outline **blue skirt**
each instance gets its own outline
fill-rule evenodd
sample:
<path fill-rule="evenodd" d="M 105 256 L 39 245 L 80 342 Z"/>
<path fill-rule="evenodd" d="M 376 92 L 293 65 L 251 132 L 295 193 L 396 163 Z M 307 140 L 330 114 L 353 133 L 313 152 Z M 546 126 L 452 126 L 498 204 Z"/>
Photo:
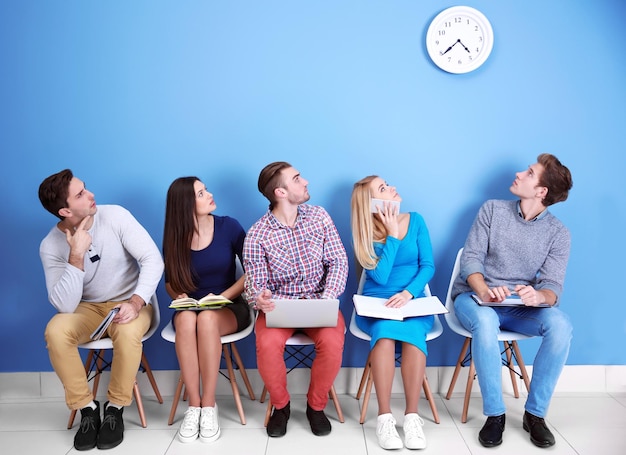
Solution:
<path fill-rule="evenodd" d="M 355 321 L 357 326 L 371 337 L 370 346 L 372 350 L 377 341 L 384 338 L 409 343 L 416 346 L 427 356 L 426 336 L 432 327 L 434 322 L 434 315 L 407 318 L 402 321 L 365 317 L 355 314 Z"/>

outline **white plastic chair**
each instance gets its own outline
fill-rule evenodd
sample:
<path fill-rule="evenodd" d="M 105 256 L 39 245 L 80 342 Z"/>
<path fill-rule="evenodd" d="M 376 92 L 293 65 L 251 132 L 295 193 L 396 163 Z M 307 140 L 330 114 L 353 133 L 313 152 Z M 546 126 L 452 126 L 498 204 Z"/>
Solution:
<path fill-rule="evenodd" d="M 373 378 L 371 372 L 370 352 L 368 356 L 356 396 L 359 401 L 365 385 L 365 394 L 360 416 L 360 423 L 364 424 L 373 383 Z M 440 420 L 435 402 L 430 388 L 426 374 L 423 380 L 423 388 L 425 396 L 429 403 L 433 416 L 435 422 L 440 424 Z M 353 308 L 349 329 L 354 336 L 362 340 L 370 342 L 371 338 L 368 334 L 359 329 L 355 320 L 355 311 Z M 432 340 L 440 336 L 443 332 L 443 327 L 438 315 L 435 315 L 433 325 L 431 329 L 427 334 L 426 341 Z M 362 272 L 357 292 L 361 294 L 365 280 L 365 272 Z M 425 296 L 430 296 L 432 295 L 429 287 L 427 283 L 424 289 Z M 400 362 L 401 354 L 396 354 L 396 362 Z"/>
<path fill-rule="evenodd" d="M 445 398 L 449 400 L 453 392 L 461 367 L 469 365 L 469 369 L 462 413 L 461 422 L 466 424 L 472 385 L 476 375 L 474 363 L 471 354 L 471 344 L 472 334 L 462 326 L 455 315 L 454 304 L 451 298 L 451 294 L 454 282 L 460 271 L 460 260 L 463 249 L 462 247 L 457 254 L 449 284 L 445 305 L 448 311 L 444 316 L 449 327 L 456 333 L 466 338 L 465 339 Z M 533 337 L 512 331 L 501 330 L 498 336 L 498 341 L 502 341 L 504 348 L 502 352 L 504 356 L 502 362 L 509 370 L 515 398 L 519 398 L 519 392 L 515 376 L 522 378 L 528 391 L 531 384 L 528 375 L 517 341 Z M 515 359 L 520 369 L 519 373 L 514 369 L 513 359 Z"/>
<path fill-rule="evenodd" d="M 288 369 L 287 374 L 301 365 L 310 368 L 314 357 L 314 352 L 307 351 L 307 347 L 314 345 L 314 341 L 303 332 L 296 332 L 286 341 L 285 352 L 286 356 L 285 361 L 292 359 L 296 361 L 295 365 Z M 335 407 L 338 417 L 339 423 L 344 423 L 345 421 L 341 406 L 333 384 L 329 392 L 329 396 Z M 273 407 L 269 399 L 265 418 L 264 425 L 267 426 Z M 260 400 L 262 404 L 265 400 L 268 392 L 266 386 L 264 385 Z"/>
<path fill-rule="evenodd" d="M 233 395 L 235 401 L 242 425 L 246 425 L 246 420 L 234 371 L 233 361 L 239 370 L 251 400 L 255 401 L 255 396 L 242 361 L 236 346 L 235 342 L 245 338 L 251 334 L 253 330 L 255 321 L 255 316 L 254 311 L 250 308 L 250 324 L 242 331 L 227 335 L 221 337 L 222 349 L 222 356 L 227 366 L 228 376 L 220 371 L 223 376 L 228 378 L 231 384 Z M 184 384 L 181 373 L 174 396 L 168 422 L 168 425 L 172 425 L 180 398 L 184 388 Z M 170 342 L 175 343 L 175 331 L 171 320 L 161 332 L 161 337 Z M 186 392 L 182 397 L 186 400 Z"/>
<path fill-rule="evenodd" d="M 110 362 L 104 359 L 104 350 L 113 350 L 112 340 L 108 337 L 78 345 L 79 349 L 88 349 L 89 351 L 85 364 L 85 371 L 88 378 L 93 381 L 92 393 L 95 400 L 96 397 L 101 373 L 110 366 Z M 155 293 L 151 299 L 152 310 L 152 317 L 150 327 L 146 333 L 142 338 L 142 343 L 149 339 L 156 331 L 160 323 L 160 312 L 157 298 Z M 162 404 L 163 400 L 146 357 L 142 350 L 140 366 L 140 370 L 146 373 L 158 401 Z M 147 424 L 142 399 L 136 379 L 132 390 L 133 391 L 142 427 L 146 428 Z M 67 428 L 71 429 L 76 416 L 77 410 L 71 410 Z"/>

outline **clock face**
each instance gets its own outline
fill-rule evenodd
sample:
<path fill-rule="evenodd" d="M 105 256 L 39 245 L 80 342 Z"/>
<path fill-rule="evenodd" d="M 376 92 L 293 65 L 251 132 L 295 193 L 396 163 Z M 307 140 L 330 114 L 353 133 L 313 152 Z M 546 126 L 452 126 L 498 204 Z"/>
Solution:
<path fill-rule="evenodd" d="M 492 49 L 494 39 L 491 24 L 483 14 L 474 8 L 463 6 L 456 6 L 444 10 L 435 17 L 429 26 L 426 36 L 426 45 L 429 56 L 436 65 L 447 72 L 459 74 L 473 71 L 482 65 L 487 59 Z"/>

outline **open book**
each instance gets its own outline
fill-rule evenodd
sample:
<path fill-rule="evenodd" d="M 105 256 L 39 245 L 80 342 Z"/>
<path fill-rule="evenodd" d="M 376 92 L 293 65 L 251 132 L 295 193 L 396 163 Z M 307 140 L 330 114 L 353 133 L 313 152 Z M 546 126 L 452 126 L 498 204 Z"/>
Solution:
<path fill-rule="evenodd" d="M 96 329 L 91 335 L 90 337 L 92 341 L 98 340 L 102 337 L 113 320 L 115 316 L 119 311 L 119 307 L 117 307 L 110 310 L 110 311 L 100 324 Z"/>
<path fill-rule="evenodd" d="M 501 302 L 483 301 L 476 295 L 472 294 L 472 298 L 478 305 L 485 306 L 497 307 L 506 306 L 525 306 L 521 299 L 517 294 L 513 294 L 509 296 Z M 549 307 L 550 305 L 546 303 L 543 303 L 536 306 L 537 307 Z"/>
<path fill-rule="evenodd" d="M 361 316 L 371 317 L 384 319 L 401 320 L 409 317 L 430 315 L 447 313 L 448 311 L 437 296 L 432 296 L 413 299 L 409 301 L 403 307 L 397 308 L 386 307 L 384 304 L 389 299 L 385 298 L 380 298 L 355 294 L 353 300 L 356 312 Z"/>
<path fill-rule="evenodd" d="M 232 303 L 232 301 L 221 295 L 208 294 L 210 295 L 205 296 L 198 300 L 194 299 L 190 297 L 173 300 L 169 306 L 169 308 L 180 310 L 185 309 L 194 309 L 198 310 L 209 309 L 216 309 L 224 307 L 224 306 Z"/>

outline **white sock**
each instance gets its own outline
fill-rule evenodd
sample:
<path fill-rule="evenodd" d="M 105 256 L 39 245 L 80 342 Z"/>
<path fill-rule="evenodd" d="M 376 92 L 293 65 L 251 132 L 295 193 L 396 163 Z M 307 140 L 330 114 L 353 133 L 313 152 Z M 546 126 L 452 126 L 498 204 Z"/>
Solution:
<path fill-rule="evenodd" d="M 96 403 L 92 400 L 91 402 L 87 404 L 84 408 L 90 407 L 93 411 L 94 410 L 97 408 Z"/>
<path fill-rule="evenodd" d="M 123 408 L 125 406 L 121 405 L 117 405 L 113 403 L 111 403 L 109 402 L 107 406 L 108 407 L 112 407 L 118 409 L 118 410 Z"/>

